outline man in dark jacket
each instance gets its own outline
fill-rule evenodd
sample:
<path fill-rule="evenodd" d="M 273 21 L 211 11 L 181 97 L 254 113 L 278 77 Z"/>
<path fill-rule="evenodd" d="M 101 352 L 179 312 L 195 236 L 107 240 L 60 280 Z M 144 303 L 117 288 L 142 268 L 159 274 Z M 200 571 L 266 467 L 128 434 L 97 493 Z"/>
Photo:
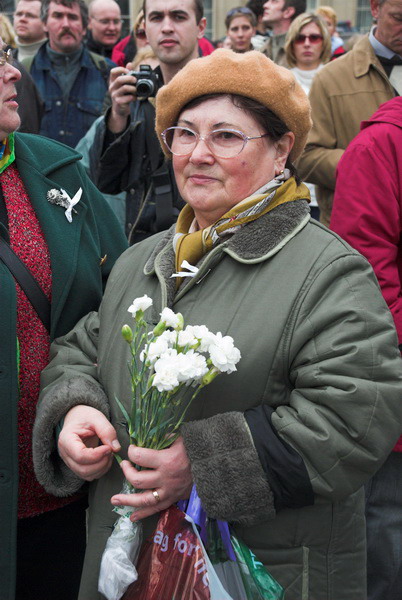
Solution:
<path fill-rule="evenodd" d="M 99 124 L 91 150 L 90 162 L 97 166 L 97 171 L 93 176 L 101 192 L 114 194 L 123 191 L 127 191 L 126 206 L 126 233 L 131 244 L 159 231 L 166 229 L 175 221 L 182 204 L 175 187 L 174 177 L 165 163 L 154 129 L 155 114 L 153 104 L 137 93 L 137 78 L 129 74 L 129 69 L 122 67 L 112 69 L 109 90 L 112 102 L 111 108 Z M 160 67 L 154 72 L 159 78 L 152 95 L 156 93 L 158 86 L 168 82 L 189 61 L 199 56 L 198 41 L 203 35 L 206 24 L 201 0 L 147 0 L 144 4 L 146 33 L 149 42 L 160 62 Z"/>
<path fill-rule="evenodd" d="M 41 17 L 49 37 L 48 43 L 42 45 L 29 66 L 30 73 L 37 86 L 46 106 L 46 111 L 42 121 L 40 133 L 74 147 L 89 129 L 95 119 L 101 114 L 104 98 L 107 91 L 109 73 L 113 65 L 111 61 L 87 50 L 83 44 L 88 18 L 88 10 L 84 0 L 43 0 Z"/>

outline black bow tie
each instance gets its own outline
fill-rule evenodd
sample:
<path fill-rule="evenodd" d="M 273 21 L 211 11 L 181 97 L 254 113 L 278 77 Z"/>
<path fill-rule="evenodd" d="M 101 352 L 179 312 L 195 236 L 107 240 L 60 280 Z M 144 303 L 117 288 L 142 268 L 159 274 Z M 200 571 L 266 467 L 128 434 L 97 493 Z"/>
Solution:
<path fill-rule="evenodd" d="M 394 55 L 391 59 L 386 58 L 382 56 L 377 56 L 388 78 L 389 77 L 390 77 L 394 66 L 398 66 L 402 65 L 402 59 L 398 55 Z"/>
<path fill-rule="evenodd" d="M 402 58 L 395 54 L 391 59 L 385 58 L 386 57 L 378 56 L 378 57 L 380 61 L 383 66 L 389 66 L 402 65 Z"/>

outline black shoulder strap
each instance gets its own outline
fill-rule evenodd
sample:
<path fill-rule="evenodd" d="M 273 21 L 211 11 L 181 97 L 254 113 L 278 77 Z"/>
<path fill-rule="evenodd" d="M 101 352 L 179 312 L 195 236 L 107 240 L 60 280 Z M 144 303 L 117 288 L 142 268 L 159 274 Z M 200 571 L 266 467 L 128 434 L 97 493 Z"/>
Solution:
<path fill-rule="evenodd" d="M 109 81 L 109 71 L 106 60 L 100 55 L 91 51 L 89 51 L 92 60 L 97 68 L 101 73 L 102 76 L 106 84 L 107 89 L 108 89 Z"/>
<path fill-rule="evenodd" d="M 50 332 L 50 302 L 34 277 L 26 266 L 14 252 L 4 239 L 0 235 L 0 258 L 7 267 L 26 295 L 48 332 Z"/>
<path fill-rule="evenodd" d="M 165 159 L 161 160 L 162 154 L 159 142 L 154 130 L 155 110 L 151 103 L 144 101 L 142 107 L 146 125 L 146 138 L 147 152 L 150 159 L 152 172 L 151 178 L 154 192 L 156 216 L 156 231 L 162 231 L 170 227 L 177 217 L 175 213 L 172 183 Z"/>

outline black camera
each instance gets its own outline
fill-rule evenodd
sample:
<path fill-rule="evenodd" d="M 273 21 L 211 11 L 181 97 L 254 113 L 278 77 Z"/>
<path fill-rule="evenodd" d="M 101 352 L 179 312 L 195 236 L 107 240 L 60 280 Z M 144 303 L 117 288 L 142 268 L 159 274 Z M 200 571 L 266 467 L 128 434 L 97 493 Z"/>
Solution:
<path fill-rule="evenodd" d="M 136 77 L 137 81 L 136 86 L 136 92 L 138 97 L 147 98 L 151 96 L 155 96 L 159 86 L 159 79 L 157 74 L 153 72 L 149 65 L 140 65 L 140 71 L 131 71 L 127 74 Z"/>

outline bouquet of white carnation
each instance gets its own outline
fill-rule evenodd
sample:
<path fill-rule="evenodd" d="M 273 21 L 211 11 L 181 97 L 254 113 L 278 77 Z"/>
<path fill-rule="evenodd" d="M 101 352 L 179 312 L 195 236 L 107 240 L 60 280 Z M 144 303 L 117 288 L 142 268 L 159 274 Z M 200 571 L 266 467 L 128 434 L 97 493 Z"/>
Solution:
<path fill-rule="evenodd" d="M 230 373 L 236 370 L 236 365 L 240 358 L 240 352 L 234 345 L 233 339 L 220 333 L 213 334 L 204 326 L 184 326 L 183 316 L 167 308 L 162 311 L 159 322 L 151 332 L 144 318 L 144 313 L 153 303 L 147 295 L 136 299 L 128 309 L 134 320 L 134 327 L 125 324 L 122 329 L 123 338 L 129 344 L 131 356 L 129 367 L 132 395 L 130 407 L 128 411 L 120 400 L 116 399 L 127 425 L 130 443 L 137 446 L 160 450 L 170 446 L 177 438 L 188 408 L 200 391 L 221 373 Z M 119 600 L 129 585 L 138 578 L 135 566 L 142 540 L 142 524 L 130 520 L 133 509 L 128 507 L 114 508 L 120 515 L 103 553 L 99 581 L 99 591 L 109 600 Z M 123 487 L 123 493 L 136 493 L 127 480 Z M 189 385 L 195 390 L 189 394 Z"/>

